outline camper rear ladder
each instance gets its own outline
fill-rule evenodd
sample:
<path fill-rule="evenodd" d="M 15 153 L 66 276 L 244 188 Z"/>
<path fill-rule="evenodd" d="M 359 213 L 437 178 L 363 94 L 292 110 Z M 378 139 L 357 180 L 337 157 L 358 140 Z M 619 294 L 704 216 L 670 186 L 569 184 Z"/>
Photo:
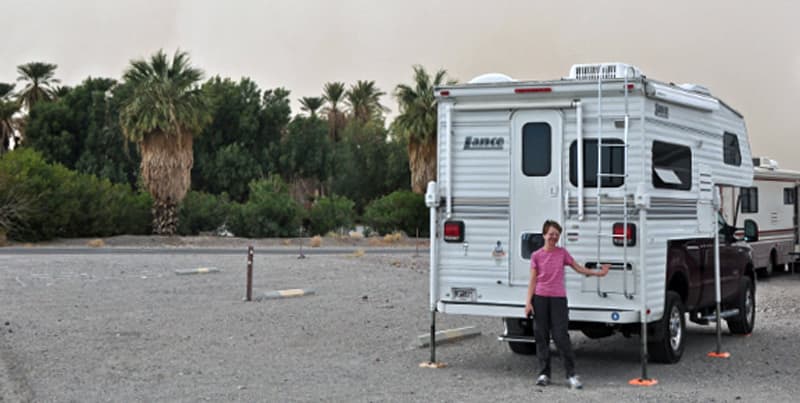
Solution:
<path fill-rule="evenodd" d="M 610 204 L 610 207 L 620 207 L 622 211 L 623 232 L 622 237 L 623 259 L 621 267 L 623 272 L 623 295 L 628 299 L 632 299 L 634 294 L 628 291 L 628 274 L 629 270 L 627 232 L 630 217 L 627 186 L 628 178 L 629 123 L 630 119 L 628 94 L 629 90 L 628 81 L 628 72 L 626 71 L 624 82 L 624 123 L 623 144 L 612 143 L 604 144 L 602 127 L 603 113 L 602 74 L 598 74 L 597 113 L 597 161 L 596 182 L 597 190 L 596 194 L 597 246 L 596 262 L 599 269 L 602 261 L 601 246 L 605 237 L 602 227 L 602 188 L 603 180 L 607 178 L 622 178 L 622 202 L 618 205 Z M 603 172 L 603 150 L 609 150 L 609 157 L 613 149 L 622 149 L 623 155 L 623 173 L 614 173 L 609 165 L 609 172 Z M 596 294 L 601 297 L 607 297 L 608 292 L 602 290 L 601 285 L 602 277 L 596 277 Z M 611 238 L 619 236 L 613 234 Z"/>

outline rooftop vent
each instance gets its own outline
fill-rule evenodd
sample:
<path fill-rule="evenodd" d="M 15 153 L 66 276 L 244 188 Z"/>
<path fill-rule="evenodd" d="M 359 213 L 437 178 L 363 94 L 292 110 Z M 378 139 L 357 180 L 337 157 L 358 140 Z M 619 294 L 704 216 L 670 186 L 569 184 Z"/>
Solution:
<path fill-rule="evenodd" d="M 607 79 L 624 79 L 627 72 L 629 79 L 633 79 L 641 76 L 641 71 L 635 66 L 623 63 L 598 63 L 594 64 L 577 64 L 572 66 L 570 70 L 569 79 L 582 80 L 598 80 L 598 78 Z"/>
<path fill-rule="evenodd" d="M 765 157 L 754 157 L 753 160 L 753 164 L 754 166 L 771 170 L 775 170 L 778 169 L 778 161 Z"/>
<path fill-rule="evenodd" d="M 479 75 L 468 82 L 471 84 L 494 83 L 509 82 L 517 81 L 512 78 L 504 74 L 498 73 L 488 73 L 487 74 Z"/>

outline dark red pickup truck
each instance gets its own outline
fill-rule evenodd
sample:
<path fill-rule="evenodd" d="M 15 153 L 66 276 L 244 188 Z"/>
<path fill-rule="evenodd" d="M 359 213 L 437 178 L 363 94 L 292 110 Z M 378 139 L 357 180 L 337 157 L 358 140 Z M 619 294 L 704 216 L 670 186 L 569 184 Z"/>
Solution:
<path fill-rule="evenodd" d="M 650 357 L 655 361 L 672 363 L 678 361 L 683 351 L 685 332 L 685 313 L 689 312 L 689 319 L 695 323 L 707 324 L 716 319 L 716 294 L 714 268 L 715 262 L 714 239 L 672 241 L 668 244 L 667 291 L 664 318 L 653 329 L 654 337 L 649 346 Z M 731 334 L 747 334 L 753 331 L 755 320 L 755 289 L 756 279 L 752 259 L 750 246 L 742 240 L 734 237 L 735 229 L 722 221 L 720 225 L 720 273 L 721 295 L 721 317 L 725 319 Z M 751 228 L 745 228 L 745 233 L 752 232 Z"/>

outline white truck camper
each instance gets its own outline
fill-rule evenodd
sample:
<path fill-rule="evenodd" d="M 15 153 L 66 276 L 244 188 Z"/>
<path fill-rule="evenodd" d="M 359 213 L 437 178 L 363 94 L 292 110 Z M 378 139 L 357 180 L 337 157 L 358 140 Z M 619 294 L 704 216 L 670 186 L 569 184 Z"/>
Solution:
<path fill-rule="evenodd" d="M 613 265 L 607 277 L 586 277 L 567 269 L 566 280 L 571 330 L 582 330 L 588 337 L 603 337 L 618 331 L 641 335 L 643 379 L 648 359 L 676 363 L 682 354 L 686 312 L 695 323 L 719 322 L 722 317 L 734 333 L 750 333 L 754 324 L 755 278 L 748 248 L 733 235 L 732 227 L 719 220 L 720 186 L 752 187 L 753 169 L 744 117 L 699 85 L 676 85 L 647 78 L 637 67 L 620 63 L 573 65 L 568 77 L 546 81 L 518 81 L 501 74 L 486 74 L 466 84 L 438 87 L 438 182 L 429 182 L 425 201 L 430 210 L 430 289 L 431 333 L 435 331 L 436 313 L 502 317 L 506 329 L 501 337 L 516 354 L 535 354 L 532 321 L 523 315 L 530 270 L 530 254 L 543 245 L 542 225 L 547 218 L 559 221 L 564 229 L 561 241 L 577 261 L 589 268 L 606 263 Z M 719 261 L 727 258 L 741 261 L 733 274 L 719 276 Z M 435 361 L 435 343 L 431 343 L 431 361 Z"/>
<path fill-rule="evenodd" d="M 796 252 L 800 252 L 800 227 L 798 227 L 798 213 L 797 190 L 800 185 L 800 172 L 784 169 L 780 169 L 776 161 L 765 157 L 753 158 L 754 172 L 754 179 L 752 187 L 746 188 L 724 187 L 722 191 L 723 214 L 726 220 L 738 227 L 743 227 L 745 222 L 755 227 L 756 236 L 745 238 L 751 247 L 754 266 L 761 271 L 762 276 L 771 276 L 774 271 L 795 261 Z"/>

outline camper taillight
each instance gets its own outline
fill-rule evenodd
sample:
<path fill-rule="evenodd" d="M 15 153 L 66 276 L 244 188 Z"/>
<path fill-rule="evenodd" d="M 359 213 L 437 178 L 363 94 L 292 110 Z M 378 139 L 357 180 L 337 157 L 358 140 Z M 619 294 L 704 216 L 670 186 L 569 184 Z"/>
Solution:
<path fill-rule="evenodd" d="M 464 225 L 463 221 L 448 221 L 444 223 L 444 240 L 447 242 L 462 242 L 464 239 Z"/>
<path fill-rule="evenodd" d="M 623 239 L 627 240 L 627 246 L 635 246 L 636 242 L 636 225 L 629 223 L 627 225 L 627 230 L 625 230 L 625 225 L 622 223 L 614 223 L 613 226 L 613 244 L 616 246 L 623 246 Z"/>

